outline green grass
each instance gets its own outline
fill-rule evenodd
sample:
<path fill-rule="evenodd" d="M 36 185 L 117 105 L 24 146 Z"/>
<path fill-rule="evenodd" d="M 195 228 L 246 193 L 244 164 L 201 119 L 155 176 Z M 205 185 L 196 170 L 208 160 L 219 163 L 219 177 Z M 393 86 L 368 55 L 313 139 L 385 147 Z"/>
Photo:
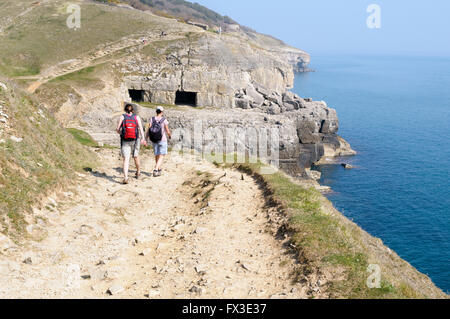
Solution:
<path fill-rule="evenodd" d="M 68 3 L 64 1 L 53 1 L 46 4 L 34 7 L 32 11 L 17 19 L 4 33 L 0 42 L 0 73 L 12 77 L 38 74 L 41 70 L 52 65 L 93 52 L 104 44 L 116 42 L 123 37 L 143 35 L 150 31 L 161 28 L 170 28 L 170 22 L 160 18 L 152 16 L 140 11 L 115 8 L 99 4 L 87 2 L 79 2 L 81 9 L 81 28 L 75 31 L 68 28 L 66 22 L 68 15 L 66 11 Z M 20 12 L 16 5 L 22 1 L 8 0 L 0 12 L 0 22 L 11 16 L 8 12 L 13 12 L 12 16 L 17 16 Z M 29 1 L 23 3 L 23 11 L 31 5 Z"/>
<path fill-rule="evenodd" d="M 161 106 L 165 108 L 166 109 L 182 110 L 186 108 L 184 108 L 176 105 L 168 104 L 155 103 L 145 102 L 135 102 L 137 103 L 141 106 L 147 108 L 152 109 L 156 111 L 157 106 Z"/>
<path fill-rule="evenodd" d="M 102 76 L 98 74 L 103 70 L 104 64 L 99 64 L 99 65 L 87 67 L 83 69 L 64 75 L 58 77 L 51 80 L 50 83 L 64 83 L 72 85 L 79 87 L 85 87 L 92 88 L 100 90 L 104 88 L 104 82 L 99 78 Z"/>
<path fill-rule="evenodd" d="M 33 206 L 39 206 L 40 199 L 50 192 L 62 189 L 76 176 L 74 172 L 81 171 L 85 167 L 92 167 L 96 165 L 96 156 L 74 140 L 72 136 L 59 126 L 57 122 L 47 110 L 39 108 L 39 104 L 26 94 L 16 88 L 9 82 L 1 80 L 9 86 L 8 92 L 0 91 L 0 100 L 10 118 L 10 123 L 13 131 L 8 134 L 23 138 L 22 142 L 15 142 L 4 136 L 6 142 L 0 145 L 0 223 L 3 233 L 18 241 L 24 238 L 25 234 L 24 230 L 26 226 L 25 215 L 31 212 Z"/>
<path fill-rule="evenodd" d="M 98 147 L 98 143 L 87 133 L 81 130 L 73 128 L 66 129 L 75 139 L 77 141 L 81 144 L 85 146 L 92 147 Z"/>
<path fill-rule="evenodd" d="M 157 103 L 145 102 L 134 102 L 136 103 L 143 107 L 151 109 L 156 111 L 157 106 L 161 106 L 163 107 L 167 110 L 176 110 L 185 111 L 191 109 L 198 110 L 202 110 L 207 108 L 209 107 L 189 106 L 182 106 L 170 104 Z"/>

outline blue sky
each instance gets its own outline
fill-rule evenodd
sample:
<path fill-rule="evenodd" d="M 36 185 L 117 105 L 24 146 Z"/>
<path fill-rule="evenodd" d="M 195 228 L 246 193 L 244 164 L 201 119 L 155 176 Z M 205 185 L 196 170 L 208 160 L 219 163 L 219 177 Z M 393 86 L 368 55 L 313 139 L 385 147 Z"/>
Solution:
<path fill-rule="evenodd" d="M 313 54 L 320 54 L 333 53 L 423 55 L 450 56 L 450 0 L 444 0 L 344 0 L 216 0 L 195 0 L 195 1 L 254 29 L 259 32 L 269 34 L 281 39 L 294 46 L 305 50 Z M 366 21 L 370 14 L 365 11 L 370 4 L 378 4 L 381 9 L 381 29 L 371 29 L 367 27 Z"/>

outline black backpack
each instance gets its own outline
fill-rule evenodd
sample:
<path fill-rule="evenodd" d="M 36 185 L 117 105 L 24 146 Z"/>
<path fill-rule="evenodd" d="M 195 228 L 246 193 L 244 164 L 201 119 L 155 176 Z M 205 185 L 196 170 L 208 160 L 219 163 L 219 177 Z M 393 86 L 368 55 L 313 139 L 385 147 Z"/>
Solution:
<path fill-rule="evenodd" d="M 150 140 L 154 143 L 158 143 L 162 140 L 163 134 L 162 129 L 162 125 L 165 121 L 165 118 L 163 118 L 159 121 L 158 122 L 154 116 L 152 119 L 152 125 L 149 130 L 149 134 Z"/>

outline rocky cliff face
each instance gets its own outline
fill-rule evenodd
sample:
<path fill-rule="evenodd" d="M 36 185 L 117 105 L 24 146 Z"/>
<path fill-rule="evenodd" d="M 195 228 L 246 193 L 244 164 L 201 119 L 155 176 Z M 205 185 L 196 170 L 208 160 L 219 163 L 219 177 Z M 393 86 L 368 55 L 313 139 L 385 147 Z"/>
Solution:
<path fill-rule="evenodd" d="M 203 133 L 207 134 L 212 128 L 221 128 L 223 137 L 226 129 L 233 129 L 236 133 L 241 128 L 262 128 L 278 130 L 280 139 L 279 148 L 280 164 L 282 168 L 296 176 L 307 176 L 304 169 L 319 161 L 325 156 L 351 155 L 355 153 L 346 142 L 337 135 L 339 123 L 336 111 L 328 107 L 325 102 L 320 102 L 304 99 L 288 90 L 293 87 L 294 70 L 303 70 L 309 62 L 309 56 L 303 51 L 280 44 L 276 46 L 273 40 L 257 38 L 253 40 L 236 36 L 202 33 L 202 34 L 172 41 L 161 41 L 152 52 L 142 52 L 125 59 L 119 67 L 124 76 L 125 86 L 144 101 L 159 104 L 179 104 L 177 100 L 181 92 L 190 92 L 192 99 L 189 103 L 195 107 L 207 107 L 201 110 L 189 109 L 177 112 L 168 112 L 174 128 L 180 128 L 193 132 L 195 120 L 202 120 Z M 249 142 L 243 141 L 246 151 L 251 149 Z M 212 141 L 204 140 L 202 146 L 208 145 Z M 217 108 L 221 111 L 213 111 L 209 108 Z M 267 44 L 266 48 L 258 46 Z"/>
<path fill-rule="evenodd" d="M 177 91 L 196 93 L 195 106 L 207 107 L 234 108 L 237 104 L 236 97 L 241 91 L 254 83 L 258 86 L 267 90 L 281 94 L 288 88 L 293 86 L 294 75 L 292 65 L 282 56 L 278 56 L 271 52 L 257 47 L 255 42 L 242 42 L 241 38 L 228 35 L 217 35 L 209 33 L 205 33 L 173 41 L 161 41 L 149 52 L 143 52 L 133 56 L 124 61 L 121 71 L 123 72 L 126 84 L 130 90 L 142 90 L 144 95 L 143 100 L 154 103 L 175 104 Z M 162 61 L 154 56 L 163 57 Z"/>
<path fill-rule="evenodd" d="M 309 168 L 325 156 L 353 155 L 354 152 L 345 141 L 336 134 L 338 127 L 338 119 L 334 110 L 328 108 L 324 102 L 312 102 L 304 101 L 303 107 L 278 114 L 267 114 L 255 109 L 238 109 L 204 110 L 179 108 L 166 110 L 166 115 L 174 131 L 172 145 L 181 148 L 181 146 L 195 149 L 207 155 L 211 153 L 233 153 L 238 151 L 257 156 L 279 167 L 293 176 L 301 178 L 309 178 L 306 168 Z M 141 108 L 139 113 L 147 123 L 155 111 L 145 108 Z M 200 134 L 202 139 L 197 139 Z"/>

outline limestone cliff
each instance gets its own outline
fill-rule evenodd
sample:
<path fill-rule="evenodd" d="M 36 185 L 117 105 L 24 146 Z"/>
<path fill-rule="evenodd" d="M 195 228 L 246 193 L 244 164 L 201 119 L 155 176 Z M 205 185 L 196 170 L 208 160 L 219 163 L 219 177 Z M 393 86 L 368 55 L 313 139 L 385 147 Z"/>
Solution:
<path fill-rule="evenodd" d="M 199 112 L 186 111 L 179 115 L 171 113 L 171 116 L 176 116 L 175 127 L 192 128 L 194 118 L 202 118 L 206 124 L 203 128 L 220 127 L 224 129 L 239 126 L 263 126 L 268 128 L 274 126 L 280 129 L 280 160 L 283 168 L 294 175 L 305 176 L 304 168 L 308 168 L 324 156 L 353 155 L 354 151 L 337 135 L 339 125 L 336 111 L 328 107 L 325 102 L 317 102 L 299 97 L 288 90 L 293 87 L 294 71 L 305 67 L 309 61 L 309 55 L 300 50 L 288 47 L 275 39 L 262 35 L 252 38 L 241 35 L 220 35 L 204 32 L 193 35 L 189 34 L 184 38 L 168 41 L 160 40 L 149 50 L 145 50 L 124 59 L 119 65 L 126 86 L 131 94 L 130 99 L 157 104 L 189 104 L 194 107 L 206 108 Z M 191 100 L 177 101 L 186 94 L 190 94 Z M 210 112 L 210 108 L 219 108 L 221 112 Z"/>
<path fill-rule="evenodd" d="M 257 46 L 256 42 L 245 41 L 239 37 L 228 35 L 221 36 L 209 33 L 191 34 L 185 38 L 169 41 L 162 40 L 150 49 L 129 57 L 124 62 L 121 70 L 128 87 L 134 90 L 143 90 L 144 95 L 143 100 L 154 103 L 175 104 L 177 91 L 195 92 L 196 96 L 193 106 L 209 107 L 232 108 L 236 106 L 236 95 L 241 91 L 254 83 L 267 90 L 281 94 L 293 86 L 294 73 L 292 66 L 284 58 Z M 256 107 L 260 107 L 264 101 L 260 98 L 256 102 Z"/>

